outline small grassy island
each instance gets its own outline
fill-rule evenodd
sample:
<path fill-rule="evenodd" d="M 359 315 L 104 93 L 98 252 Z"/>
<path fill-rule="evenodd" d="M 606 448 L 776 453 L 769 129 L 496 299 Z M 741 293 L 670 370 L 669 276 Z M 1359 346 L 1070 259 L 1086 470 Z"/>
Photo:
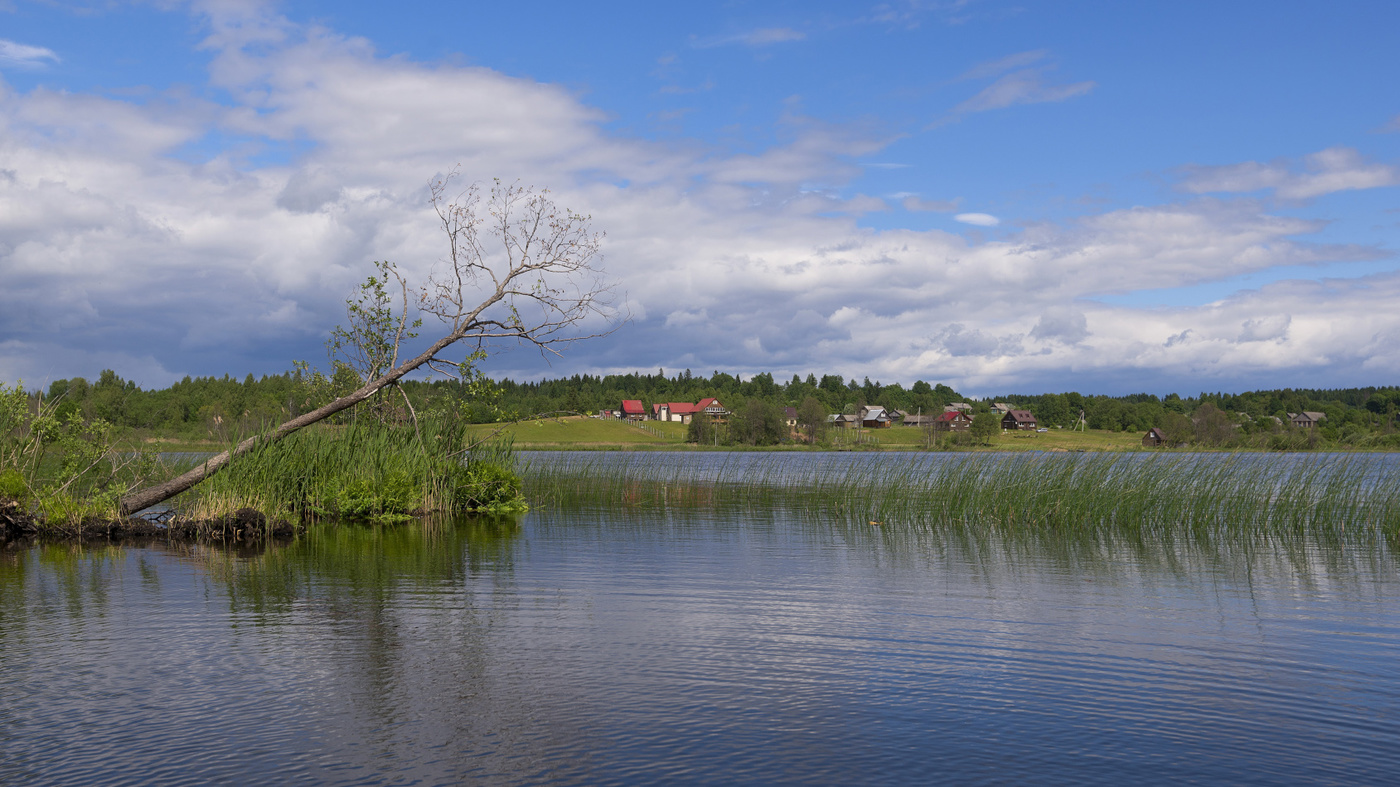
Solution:
<path fill-rule="evenodd" d="M 63 421 L 39 408 L 31 409 L 29 397 L 20 389 L 0 387 L 0 532 L 16 535 L 40 533 L 63 536 L 123 533 L 178 532 L 186 535 L 288 533 L 311 521 L 324 520 L 390 523 L 428 516 L 524 510 L 525 502 L 508 445 L 473 444 L 467 428 L 459 422 L 433 415 L 413 425 L 391 424 L 369 418 L 320 425 L 238 456 L 223 471 L 160 508 L 156 520 L 122 518 L 117 503 L 128 490 L 175 476 L 226 445 L 211 442 L 187 445 L 194 453 L 153 450 L 150 443 L 137 444 L 107 421 L 85 419 L 73 412 Z"/>

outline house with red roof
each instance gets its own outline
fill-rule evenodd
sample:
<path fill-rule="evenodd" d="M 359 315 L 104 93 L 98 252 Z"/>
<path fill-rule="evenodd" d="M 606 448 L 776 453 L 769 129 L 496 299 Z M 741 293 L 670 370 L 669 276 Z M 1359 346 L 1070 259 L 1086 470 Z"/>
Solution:
<path fill-rule="evenodd" d="M 697 413 L 705 412 L 715 422 L 723 422 L 729 413 L 714 397 L 707 397 L 694 404 L 683 402 L 660 403 L 653 405 L 653 416 L 655 420 L 679 422 L 689 424 Z"/>
<path fill-rule="evenodd" d="M 932 427 L 935 431 L 958 432 L 965 432 L 970 430 L 972 419 L 966 412 L 958 410 L 944 412 L 933 418 Z"/>
<path fill-rule="evenodd" d="M 645 408 L 640 400 L 623 400 L 621 411 L 623 420 L 634 421 L 640 421 L 645 420 L 646 416 Z"/>

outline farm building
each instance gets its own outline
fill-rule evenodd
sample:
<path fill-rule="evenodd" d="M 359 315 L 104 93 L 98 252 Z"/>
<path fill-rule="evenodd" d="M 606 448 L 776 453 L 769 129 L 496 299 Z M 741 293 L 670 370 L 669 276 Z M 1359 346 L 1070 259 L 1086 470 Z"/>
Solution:
<path fill-rule="evenodd" d="M 682 402 L 659 403 L 653 405 L 653 420 L 676 422 L 689 424 L 696 413 L 705 412 L 713 421 L 722 422 L 729 413 L 714 397 L 707 397 L 694 404 Z"/>
<path fill-rule="evenodd" d="M 1145 447 L 1158 447 L 1166 444 L 1166 437 L 1160 428 L 1153 427 L 1142 437 L 1142 445 Z"/>

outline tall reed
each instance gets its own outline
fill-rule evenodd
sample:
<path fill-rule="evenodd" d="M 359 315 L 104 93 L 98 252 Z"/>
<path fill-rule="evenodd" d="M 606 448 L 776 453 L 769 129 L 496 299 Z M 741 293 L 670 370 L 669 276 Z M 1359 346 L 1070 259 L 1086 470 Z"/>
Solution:
<path fill-rule="evenodd" d="M 1133 530 L 1222 526 L 1260 530 L 1368 529 L 1393 536 L 1400 528 L 1400 464 L 1383 456 L 1349 455 L 1338 456 L 1099 454 L 901 456 L 897 455 L 834 456 L 807 464 L 782 455 L 733 455 L 710 467 L 631 460 L 623 457 L 539 457 L 522 467 L 526 495 L 538 506 L 743 507 L 780 506 L 797 511 L 865 522 L 919 524 L 970 523 L 988 526 L 1073 529 L 1109 526 Z"/>
<path fill-rule="evenodd" d="M 305 430 L 237 457 L 221 472 L 176 500 L 175 505 L 196 519 L 220 516 L 246 506 L 271 515 L 302 519 L 313 518 L 367 519 L 378 521 L 401 521 L 420 514 L 510 510 L 523 507 L 519 479 L 512 469 L 513 462 L 510 444 L 482 445 L 468 450 L 465 431 L 453 422 L 425 418 L 420 429 L 363 422 Z"/>

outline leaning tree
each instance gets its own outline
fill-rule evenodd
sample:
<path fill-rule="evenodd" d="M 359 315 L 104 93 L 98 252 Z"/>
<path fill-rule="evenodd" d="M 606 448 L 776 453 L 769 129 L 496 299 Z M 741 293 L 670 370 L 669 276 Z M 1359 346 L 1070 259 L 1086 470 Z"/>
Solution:
<path fill-rule="evenodd" d="M 164 501 L 188 489 L 222 469 L 234 457 L 281 438 L 367 400 L 421 366 L 444 372 L 461 366 L 443 355 L 448 348 L 463 342 L 478 350 L 493 340 L 517 340 L 556 355 L 564 344 L 608 332 L 616 316 L 611 303 L 612 289 L 599 266 L 602 235 L 591 228 L 591 218 L 557 206 L 545 191 L 495 181 L 486 195 L 476 184 L 453 196 L 454 171 L 430 183 L 431 202 L 447 240 L 447 256 L 417 291 L 419 310 L 440 319 L 444 331 L 424 352 L 400 362 L 399 345 L 410 333 L 405 309 L 390 328 L 391 346 L 376 349 L 378 362 L 370 366 L 380 372 L 354 391 L 238 444 L 172 480 L 125 495 L 120 502 L 121 513 L 126 516 Z M 589 319 L 598 317 L 604 329 L 589 332 Z M 396 276 L 404 294 L 409 284 Z"/>

